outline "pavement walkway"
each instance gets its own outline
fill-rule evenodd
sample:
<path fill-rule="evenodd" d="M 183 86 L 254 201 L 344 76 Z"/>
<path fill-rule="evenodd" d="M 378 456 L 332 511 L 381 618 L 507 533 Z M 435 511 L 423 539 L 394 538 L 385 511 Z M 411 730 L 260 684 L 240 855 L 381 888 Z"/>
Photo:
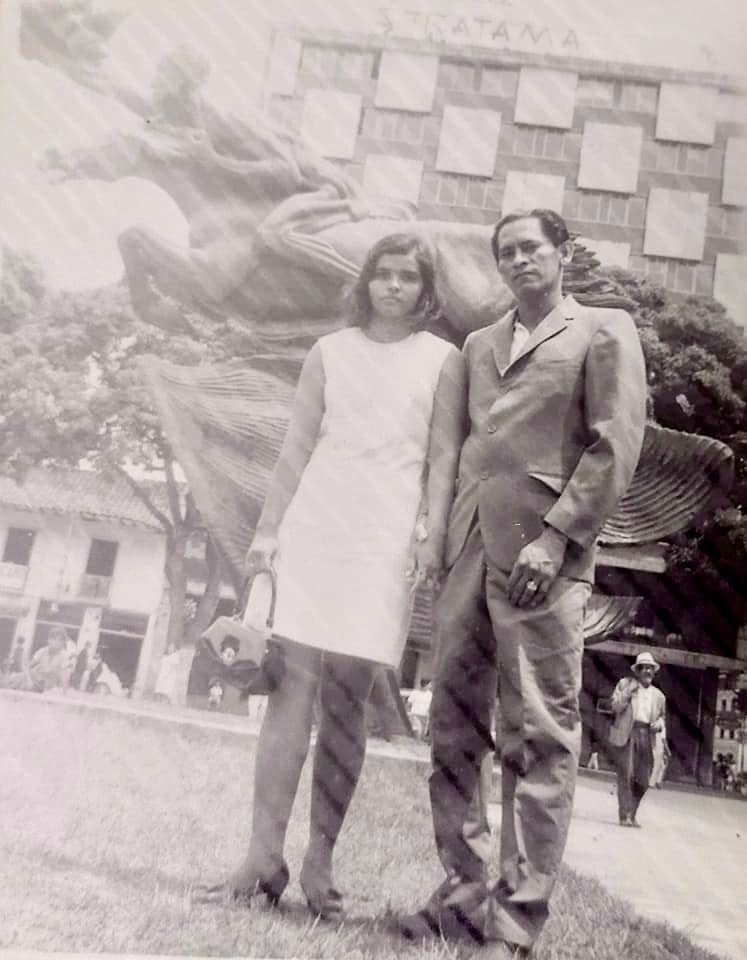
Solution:
<path fill-rule="evenodd" d="M 642 803 L 638 817 L 643 829 L 620 828 L 612 779 L 585 774 L 579 778 L 570 832 L 564 861 L 580 873 L 596 877 L 607 889 L 633 904 L 638 913 L 650 919 L 665 921 L 688 935 L 696 943 L 719 955 L 737 960 L 747 959 L 747 802 L 741 798 L 667 788 L 649 791 Z"/>
<path fill-rule="evenodd" d="M 612 781 L 608 776 L 581 771 L 577 788 L 565 862 L 578 872 L 598 879 L 609 891 L 630 902 L 638 913 L 650 919 L 667 922 L 688 935 L 693 941 L 723 957 L 738 960 L 747 959 L 747 800 L 667 787 L 647 793 L 640 811 L 641 830 L 620 828 Z M 200 711 L 141 701 L 119 700 L 68 693 L 39 695 L 2 691 L 2 695 L 22 698 L 31 697 L 42 703 L 56 702 L 85 711 L 103 710 L 176 725 L 220 731 L 224 736 L 255 736 L 259 728 L 259 716 L 245 717 Z M 376 739 L 369 741 L 368 755 L 428 764 L 428 745 L 403 738 L 397 738 L 391 743 Z M 500 820 L 500 804 L 491 804 L 490 817 L 496 823 Z"/>

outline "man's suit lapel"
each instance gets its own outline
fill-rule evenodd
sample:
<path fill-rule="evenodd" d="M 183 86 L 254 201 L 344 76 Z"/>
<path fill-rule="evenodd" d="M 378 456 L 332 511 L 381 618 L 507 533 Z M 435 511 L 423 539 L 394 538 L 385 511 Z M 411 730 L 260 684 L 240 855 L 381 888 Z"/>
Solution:
<path fill-rule="evenodd" d="M 510 352 L 513 335 L 513 326 L 515 311 L 511 311 L 500 320 L 497 326 L 493 349 L 498 371 L 502 377 L 512 365 L 535 350 L 539 345 L 563 331 L 568 325 L 568 321 L 573 318 L 577 303 L 572 297 L 568 296 L 536 327 L 514 359 L 510 360 Z"/>
<path fill-rule="evenodd" d="M 511 310 L 497 322 L 492 342 L 492 348 L 496 366 L 499 374 L 503 377 L 510 364 L 510 354 L 513 336 L 515 310 Z"/>

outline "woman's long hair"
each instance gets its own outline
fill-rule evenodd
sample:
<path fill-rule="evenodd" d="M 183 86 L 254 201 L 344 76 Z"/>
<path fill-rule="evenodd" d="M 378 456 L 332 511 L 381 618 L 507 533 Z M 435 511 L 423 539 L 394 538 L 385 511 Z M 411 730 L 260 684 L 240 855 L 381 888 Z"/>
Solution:
<path fill-rule="evenodd" d="M 420 330 L 432 328 L 441 317 L 441 309 L 435 286 L 435 269 L 433 256 L 428 246 L 419 237 L 405 233 L 397 233 L 384 237 L 374 244 L 367 255 L 359 276 L 349 292 L 350 326 L 365 328 L 370 325 L 372 314 L 372 306 L 369 291 L 369 284 L 373 277 L 379 261 L 383 255 L 407 255 L 414 252 L 423 287 L 414 310 L 408 315 L 409 327 L 413 330 Z"/>

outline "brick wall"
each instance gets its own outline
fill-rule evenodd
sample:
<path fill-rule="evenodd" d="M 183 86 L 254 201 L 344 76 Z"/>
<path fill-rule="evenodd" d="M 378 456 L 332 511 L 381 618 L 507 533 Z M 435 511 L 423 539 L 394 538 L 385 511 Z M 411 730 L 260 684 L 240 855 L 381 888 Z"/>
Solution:
<path fill-rule="evenodd" d="M 328 137 L 330 154 L 364 182 L 384 191 L 387 176 L 402 178 L 391 192 L 414 202 L 420 219 L 436 218 L 468 223 L 493 223 L 508 206 L 547 204 L 560 207 L 572 230 L 599 248 L 600 255 L 660 281 L 677 294 L 698 293 L 720 295 L 738 322 L 745 324 L 747 299 L 746 212 L 747 99 L 738 92 L 690 77 L 674 82 L 646 78 L 640 67 L 632 68 L 630 77 L 605 75 L 603 68 L 573 71 L 506 62 L 502 55 L 470 59 L 415 49 L 410 52 L 309 41 L 299 41 L 295 77 L 288 80 L 287 61 L 282 93 L 270 92 L 267 109 L 278 119 L 303 133 L 306 101 L 314 98 L 315 145 L 324 152 Z M 318 129 L 319 104 L 330 98 L 329 131 Z"/>

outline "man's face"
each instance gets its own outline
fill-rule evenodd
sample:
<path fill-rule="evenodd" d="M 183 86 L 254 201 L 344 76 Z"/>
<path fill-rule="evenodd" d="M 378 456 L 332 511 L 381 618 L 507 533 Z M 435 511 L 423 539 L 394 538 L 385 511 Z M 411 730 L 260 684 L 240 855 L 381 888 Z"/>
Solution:
<path fill-rule="evenodd" d="M 498 237 L 498 254 L 497 263 L 499 274 L 517 299 L 535 298 L 550 291 L 555 287 L 560 287 L 562 264 L 568 262 L 572 253 L 570 243 L 556 247 L 545 234 L 540 221 L 533 216 L 507 223 L 501 230 Z"/>
<path fill-rule="evenodd" d="M 653 667 L 646 665 L 642 665 L 636 672 L 638 681 L 645 687 L 649 686 L 652 682 L 655 671 Z"/>
<path fill-rule="evenodd" d="M 63 649 L 65 644 L 64 637 L 58 634 L 51 634 L 49 638 L 48 645 L 51 653 L 58 653 Z"/>
<path fill-rule="evenodd" d="M 235 659 L 237 655 L 236 651 L 233 647 L 227 646 L 221 652 L 221 658 L 226 665 L 232 664 Z"/>

